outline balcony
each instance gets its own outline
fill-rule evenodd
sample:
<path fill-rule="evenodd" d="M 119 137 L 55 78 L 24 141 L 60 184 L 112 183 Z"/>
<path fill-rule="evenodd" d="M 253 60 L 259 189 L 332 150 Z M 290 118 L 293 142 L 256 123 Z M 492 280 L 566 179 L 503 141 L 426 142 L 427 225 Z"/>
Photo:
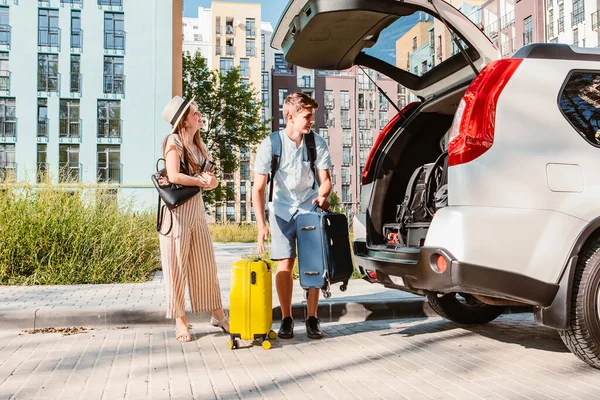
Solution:
<path fill-rule="evenodd" d="M 122 0 L 96 0 L 98 1 L 98 5 L 101 6 L 122 7 Z"/>
<path fill-rule="evenodd" d="M 6 92 L 10 92 L 10 84 L 11 72 L 7 70 L 0 70 L 0 91 Z"/>
<path fill-rule="evenodd" d="M 226 46 L 225 48 L 226 52 L 225 52 L 227 56 L 235 56 L 235 46 Z"/>
<path fill-rule="evenodd" d="M 17 123 L 16 119 L 14 120 L 8 120 L 0 121 L 0 137 L 3 138 L 16 140 L 17 134 Z"/>
<path fill-rule="evenodd" d="M 583 23 L 585 19 L 584 8 L 582 7 L 577 10 L 571 13 L 572 25 L 573 28 L 577 27 L 578 24 Z"/>
<path fill-rule="evenodd" d="M 300 88 L 314 88 L 314 80 L 309 76 L 304 76 L 297 80 L 297 86 Z"/>
<path fill-rule="evenodd" d="M 382 99 L 379 103 L 379 110 L 382 111 L 388 111 L 389 107 L 389 105 L 387 99 L 383 100 Z"/>
<path fill-rule="evenodd" d="M 374 86 L 372 83 L 368 82 L 359 82 L 358 85 L 359 90 L 364 91 L 370 91 L 374 90 Z"/>
<path fill-rule="evenodd" d="M 561 34 L 559 33 L 564 32 L 564 17 L 560 17 L 557 22 L 557 34 Z"/>
<path fill-rule="evenodd" d="M 360 147 L 368 147 L 368 148 L 372 147 L 372 138 L 368 137 L 362 137 L 359 139 L 359 143 Z"/>
<path fill-rule="evenodd" d="M 342 165 L 345 166 L 350 166 L 352 163 L 352 157 L 350 156 L 343 156 Z"/>
<path fill-rule="evenodd" d="M 351 124 L 350 119 L 342 119 L 341 122 L 341 127 L 344 128 L 351 128 Z"/>
<path fill-rule="evenodd" d="M 532 37 L 533 37 L 532 29 L 523 33 L 523 46 L 525 46 L 532 43 L 533 41 Z"/>
<path fill-rule="evenodd" d="M 71 29 L 71 33 L 70 44 L 71 49 L 77 49 L 81 50 L 82 48 L 82 42 L 83 30 L 81 29 Z"/>
<path fill-rule="evenodd" d="M 59 48 L 60 38 L 60 28 L 54 28 L 47 27 L 43 28 L 38 28 L 38 46 L 43 47 Z"/>
<path fill-rule="evenodd" d="M 256 51 L 255 47 L 246 47 L 246 56 L 252 57 L 256 56 Z"/>
<path fill-rule="evenodd" d="M 596 11 L 591 14 L 592 28 L 593 30 L 597 30 L 600 26 L 600 22 L 599 24 L 600 18 L 600 11 Z"/>
<path fill-rule="evenodd" d="M 512 11 L 508 13 L 501 17 L 501 29 L 504 29 L 512 25 L 514 25 L 515 21 L 515 15 L 514 11 Z"/>
<path fill-rule="evenodd" d="M 99 183 L 118 184 L 122 182 L 122 164 L 113 164 L 106 166 L 102 166 L 98 165 L 97 176 L 97 180 Z"/>
<path fill-rule="evenodd" d="M 342 143 L 344 147 L 351 147 L 352 145 L 352 137 L 350 136 L 345 136 L 343 137 L 343 141 Z"/>
<path fill-rule="evenodd" d="M 215 55 L 219 55 L 218 56 L 222 55 L 222 47 L 220 46 L 216 46 L 215 49 Z"/>
<path fill-rule="evenodd" d="M 104 75 L 104 83 L 103 88 L 105 94 L 125 94 L 125 75 Z"/>
<path fill-rule="evenodd" d="M 77 93 L 81 94 L 81 74 L 79 73 L 71 73 L 70 90 L 71 93 Z"/>
<path fill-rule="evenodd" d="M 103 119 L 99 118 L 97 122 L 98 123 L 97 130 L 97 138 L 105 138 L 110 139 L 114 138 L 121 139 L 122 137 L 121 133 L 122 131 L 122 120 L 118 119 Z"/>
<path fill-rule="evenodd" d="M 81 120 L 73 120 L 62 118 L 60 120 L 59 140 L 60 138 L 77 139 L 81 139 Z"/>
<path fill-rule="evenodd" d="M 349 110 L 350 108 L 350 100 L 348 99 L 342 99 L 340 103 L 341 103 L 340 105 L 342 110 Z"/>
<path fill-rule="evenodd" d="M 82 6 L 83 4 L 83 0 L 60 0 L 61 4 L 62 5 L 66 4 L 77 5 Z"/>
<path fill-rule="evenodd" d="M 256 28 L 253 26 L 249 27 L 246 27 L 246 36 L 249 37 L 255 37 L 256 35 Z"/>
<path fill-rule="evenodd" d="M 37 130 L 37 138 L 40 139 L 48 139 L 48 118 L 44 117 L 38 117 Z"/>
<path fill-rule="evenodd" d="M 485 27 L 485 33 L 490 39 L 494 37 L 498 34 L 498 21 L 496 21 L 491 23 Z"/>
<path fill-rule="evenodd" d="M 335 107 L 335 102 L 333 98 L 325 98 L 324 105 L 326 109 L 334 109 Z"/>
<path fill-rule="evenodd" d="M 367 127 L 367 120 L 365 119 L 359 119 L 358 121 L 358 125 L 359 129 L 366 129 Z"/>
<path fill-rule="evenodd" d="M 125 51 L 125 38 L 126 34 L 125 31 L 117 30 L 111 31 L 105 31 L 104 36 L 104 49 L 111 50 L 116 50 Z"/>
<path fill-rule="evenodd" d="M 550 39 L 555 37 L 554 22 L 555 21 L 553 21 L 548 24 L 547 25 L 547 30 L 546 28 L 547 34 L 547 41 L 550 41 Z"/>
<path fill-rule="evenodd" d="M 334 127 L 335 125 L 335 118 L 326 118 L 325 121 L 325 125 L 328 127 Z"/>
<path fill-rule="evenodd" d="M 10 46 L 11 42 L 11 26 L 6 24 L 2 24 L 1 26 L 0 24 L 0 45 L 6 46 Z"/>
<path fill-rule="evenodd" d="M 59 183 L 71 183 L 80 182 L 81 178 L 81 166 L 79 163 L 75 163 L 61 162 L 59 165 Z"/>
<path fill-rule="evenodd" d="M 231 24 L 226 24 L 225 28 L 226 34 L 226 35 L 231 36 L 235 35 L 235 27 Z"/>

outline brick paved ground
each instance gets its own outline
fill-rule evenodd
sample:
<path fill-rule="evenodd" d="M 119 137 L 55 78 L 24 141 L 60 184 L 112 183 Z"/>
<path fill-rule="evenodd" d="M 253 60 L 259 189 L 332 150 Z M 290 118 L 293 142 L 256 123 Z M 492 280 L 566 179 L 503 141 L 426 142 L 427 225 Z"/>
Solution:
<path fill-rule="evenodd" d="M 535 325 L 529 314 L 504 315 L 486 326 L 464 328 L 438 318 L 325 324 L 326 339 L 318 341 L 307 340 L 300 322 L 296 326 L 296 338 L 290 341 L 276 340 L 271 350 L 266 351 L 258 346 L 229 351 L 226 336 L 207 326 L 195 326 L 193 343 L 180 344 L 174 340 L 174 330 L 170 328 L 137 326 L 131 329 L 99 329 L 76 335 L 44 334 L 28 335 L 13 331 L 0 331 L 0 399 L 213 399 L 263 398 L 318 399 L 340 398 L 380 399 L 587 399 L 600 398 L 600 372 L 588 367 L 567 351 L 555 331 Z"/>

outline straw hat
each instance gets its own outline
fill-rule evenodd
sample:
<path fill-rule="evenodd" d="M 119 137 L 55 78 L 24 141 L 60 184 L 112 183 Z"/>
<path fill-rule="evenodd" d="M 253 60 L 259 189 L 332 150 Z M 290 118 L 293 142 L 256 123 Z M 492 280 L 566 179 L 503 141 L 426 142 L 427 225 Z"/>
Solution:
<path fill-rule="evenodd" d="M 185 112 L 189 107 L 194 99 L 187 100 L 180 96 L 174 96 L 169 102 L 166 106 L 163 111 L 163 119 L 172 125 L 172 133 L 174 132 Z"/>

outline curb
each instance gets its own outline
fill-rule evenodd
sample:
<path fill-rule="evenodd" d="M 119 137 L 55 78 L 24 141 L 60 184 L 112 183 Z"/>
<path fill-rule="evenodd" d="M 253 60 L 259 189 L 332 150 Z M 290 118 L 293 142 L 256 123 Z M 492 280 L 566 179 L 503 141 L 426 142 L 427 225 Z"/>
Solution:
<path fill-rule="evenodd" d="M 0 311 L 0 329 L 36 329 L 48 327 L 68 327 L 72 326 L 101 327 L 140 325 L 172 325 L 172 320 L 165 318 L 166 310 L 162 307 L 147 308 L 111 309 L 107 308 L 93 309 L 66 309 L 45 308 L 34 310 L 18 310 Z M 439 316 L 431 308 L 424 297 L 392 301 L 363 301 L 359 302 L 343 301 L 321 301 L 318 307 L 317 314 L 322 322 L 336 322 L 341 321 L 358 322 L 374 320 L 433 317 Z M 187 320 L 191 323 L 209 323 L 211 315 L 210 311 L 193 314 L 186 314 Z M 294 303 L 292 307 L 292 317 L 299 321 L 304 321 L 306 317 L 306 308 L 304 303 Z M 532 312 L 532 307 L 507 307 L 505 313 L 515 313 Z M 281 307 L 273 307 L 273 322 L 281 321 Z"/>

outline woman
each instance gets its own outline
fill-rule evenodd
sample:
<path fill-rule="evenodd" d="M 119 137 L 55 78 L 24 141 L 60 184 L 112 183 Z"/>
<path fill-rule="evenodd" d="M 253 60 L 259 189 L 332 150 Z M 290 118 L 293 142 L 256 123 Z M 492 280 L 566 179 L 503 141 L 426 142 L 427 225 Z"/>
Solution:
<path fill-rule="evenodd" d="M 174 127 L 171 133 L 165 140 L 163 150 L 169 182 L 186 186 L 199 186 L 202 190 L 190 200 L 172 211 L 173 228 L 167 236 L 160 235 L 161 258 L 167 298 L 167 318 L 174 318 L 176 326 L 176 339 L 182 342 L 190 342 L 191 338 L 185 316 L 185 287 L 187 282 L 191 300 L 192 312 L 212 311 L 211 324 L 229 333 L 229 323 L 223 312 L 213 245 L 205 215 L 202 191 L 214 189 L 218 183 L 213 172 L 202 172 L 201 166 L 208 164 L 209 155 L 200 137 L 200 130 L 202 126 L 201 115 L 194 101 L 188 101 L 179 96 L 175 96 L 164 109 L 162 117 Z M 189 175 L 182 173 L 179 168 L 181 159 L 185 161 Z M 169 218 L 165 217 L 165 227 L 170 224 Z"/>

